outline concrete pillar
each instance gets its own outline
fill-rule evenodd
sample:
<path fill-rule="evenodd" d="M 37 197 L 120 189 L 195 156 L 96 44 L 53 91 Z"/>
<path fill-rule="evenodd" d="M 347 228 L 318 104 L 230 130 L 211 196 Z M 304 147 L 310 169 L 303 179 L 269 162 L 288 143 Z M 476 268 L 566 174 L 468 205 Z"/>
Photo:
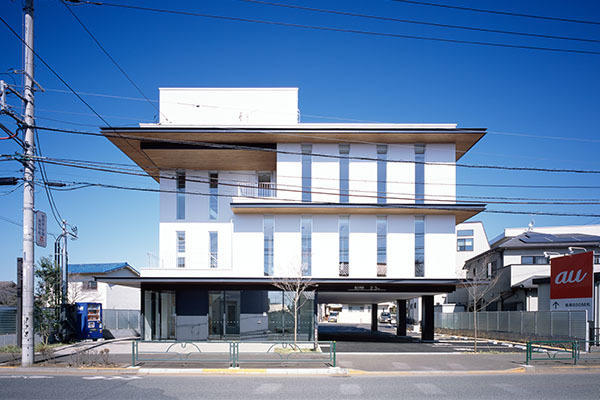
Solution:
<path fill-rule="evenodd" d="M 434 296 L 430 295 L 422 296 L 422 340 L 434 340 Z"/>
<path fill-rule="evenodd" d="M 378 329 L 378 304 L 372 304 L 371 307 L 371 313 L 372 311 L 371 318 L 371 331 L 377 331 Z"/>
<path fill-rule="evenodd" d="M 399 299 L 396 301 L 397 305 L 396 309 L 397 333 L 398 336 L 406 336 L 407 331 L 406 310 L 407 301 Z"/>

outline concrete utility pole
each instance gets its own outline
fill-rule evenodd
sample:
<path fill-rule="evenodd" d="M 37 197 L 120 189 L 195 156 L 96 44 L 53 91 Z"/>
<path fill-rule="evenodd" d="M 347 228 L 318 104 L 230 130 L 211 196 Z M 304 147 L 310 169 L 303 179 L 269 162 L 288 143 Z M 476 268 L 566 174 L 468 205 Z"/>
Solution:
<path fill-rule="evenodd" d="M 64 244 L 62 248 L 62 291 L 62 306 L 64 307 L 68 302 L 68 260 L 67 245 L 69 234 L 67 230 L 67 223 L 64 219 L 62 222 L 62 233 Z"/>
<path fill-rule="evenodd" d="M 24 143 L 24 184 L 23 207 L 23 296 L 22 337 L 22 367 L 29 367 L 33 365 L 34 359 L 34 240 L 34 135 L 32 127 L 34 123 L 34 65 L 33 42 L 34 38 L 33 31 L 33 0 L 25 0 L 23 9 L 24 13 L 24 92 L 23 90 L 25 113 L 24 119 L 26 126 Z"/>

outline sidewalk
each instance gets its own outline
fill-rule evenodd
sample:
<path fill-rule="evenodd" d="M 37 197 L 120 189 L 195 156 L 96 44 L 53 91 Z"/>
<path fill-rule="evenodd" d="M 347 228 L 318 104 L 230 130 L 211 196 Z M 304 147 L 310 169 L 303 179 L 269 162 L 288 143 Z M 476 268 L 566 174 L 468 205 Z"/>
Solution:
<path fill-rule="evenodd" d="M 336 357 L 336 369 L 329 363 L 323 362 L 287 363 L 243 362 L 244 354 L 259 353 L 266 351 L 265 344 L 244 343 L 245 353 L 240 349 L 240 368 L 229 368 L 227 344 L 221 343 L 195 343 L 203 356 L 222 355 L 223 362 L 184 362 L 177 358 L 167 362 L 141 361 L 132 368 L 131 341 L 120 339 L 111 341 L 86 342 L 58 348 L 53 359 L 48 362 L 39 362 L 41 355 L 36 355 L 36 365 L 32 368 L 9 367 L 0 360 L 0 372 L 55 374 L 63 373 L 126 374 L 270 374 L 274 375 L 305 374 L 351 375 L 358 374 L 406 375 L 431 374 L 476 374 L 521 373 L 560 370 L 559 372 L 589 370 L 600 371 L 600 360 L 582 363 L 575 367 L 571 360 L 559 360 L 537 361 L 525 366 L 525 352 L 521 351 L 472 353 L 452 351 L 453 348 L 445 346 L 448 350 L 442 351 L 436 347 L 434 352 L 423 351 L 437 344 L 423 343 L 423 348 L 413 352 L 337 352 Z M 162 351 L 172 344 L 146 343 L 145 351 L 154 346 L 157 351 Z M 411 343 L 410 348 L 416 348 L 417 344 Z M 191 351 L 189 344 L 187 350 Z"/>

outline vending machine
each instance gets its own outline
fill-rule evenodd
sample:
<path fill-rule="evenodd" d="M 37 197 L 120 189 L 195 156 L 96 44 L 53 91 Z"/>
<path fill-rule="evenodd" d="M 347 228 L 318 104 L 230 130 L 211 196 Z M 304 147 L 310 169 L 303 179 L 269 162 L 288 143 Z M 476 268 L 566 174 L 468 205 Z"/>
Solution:
<path fill-rule="evenodd" d="M 92 339 L 96 340 L 103 337 L 102 310 L 102 305 L 99 303 L 77 303 L 78 339 Z"/>

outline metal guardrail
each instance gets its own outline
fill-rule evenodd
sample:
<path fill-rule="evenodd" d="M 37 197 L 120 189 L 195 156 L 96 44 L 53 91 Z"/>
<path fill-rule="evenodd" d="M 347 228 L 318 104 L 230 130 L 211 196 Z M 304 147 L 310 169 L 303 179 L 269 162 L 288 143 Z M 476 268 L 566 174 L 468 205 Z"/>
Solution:
<path fill-rule="evenodd" d="M 550 340 L 548 341 L 527 341 L 526 350 L 526 363 L 528 366 L 530 361 L 567 360 L 572 360 L 576 366 L 579 354 L 579 346 L 578 341 L 572 341 Z"/>
<path fill-rule="evenodd" d="M 288 342 L 284 341 L 266 342 L 249 341 L 245 342 L 232 341 L 224 342 L 209 342 L 213 346 L 221 347 L 216 351 L 201 351 L 201 345 L 193 342 L 181 342 L 147 341 L 133 340 L 132 347 L 131 365 L 136 366 L 139 362 L 190 363 L 228 363 L 230 368 L 237 368 L 242 363 L 274 363 L 278 364 L 301 363 L 324 363 L 336 367 L 337 363 L 336 348 L 336 342 Z M 160 351 L 140 351 L 140 344 L 152 347 L 167 346 L 166 350 Z M 262 346 L 265 350 L 256 350 Z"/>

